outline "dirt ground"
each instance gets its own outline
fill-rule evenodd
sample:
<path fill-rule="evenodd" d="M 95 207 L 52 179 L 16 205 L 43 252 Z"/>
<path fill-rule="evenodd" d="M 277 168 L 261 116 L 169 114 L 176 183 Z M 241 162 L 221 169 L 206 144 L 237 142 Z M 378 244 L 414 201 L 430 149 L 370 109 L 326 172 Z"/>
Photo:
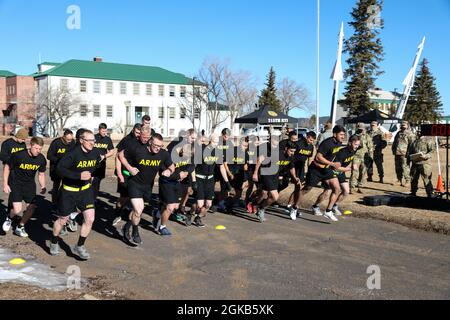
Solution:
<path fill-rule="evenodd" d="M 36 222 L 29 227 L 30 240 L 9 235 L 0 237 L 0 245 L 10 249 L 19 255 L 30 254 L 62 273 L 72 264 L 83 266 L 83 274 L 88 284 L 79 291 L 54 292 L 38 288 L 15 284 L 0 284 L 0 299 L 161 299 L 198 299 L 240 299 L 269 298 L 295 299 L 302 298 L 351 299 L 413 297 L 412 292 L 422 292 L 423 297 L 444 297 L 446 290 L 441 284 L 449 274 L 449 244 L 447 236 L 450 232 L 450 212 L 414 209 L 401 207 L 368 207 L 361 203 L 362 197 L 370 195 L 409 193 L 409 189 L 396 185 L 393 157 L 386 148 L 385 157 L 385 184 L 366 183 L 363 189 L 364 195 L 353 194 L 340 206 L 345 210 L 351 210 L 353 215 L 341 218 L 347 225 L 337 225 L 336 229 L 330 229 L 330 224 L 307 218 L 300 222 L 300 229 L 294 229 L 289 219 L 271 219 L 267 225 L 254 224 L 251 218 L 229 220 L 229 216 L 215 214 L 210 217 L 210 225 L 223 224 L 236 232 L 219 234 L 208 228 L 206 233 L 193 228 L 188 238 L 183 236 L 185 227 L 174 225 L 175 235 L 170 241 L 159 240 L 151 231 L 144 235 L 145 248 L 124 248 L 116 229 L 108 226 L 109 213 L 116 199 L 112 159 L 108 160 L 108 177 L 101 186 L 104 192 L 93 234 L 89 240 L 96 258 L 87 263 L 76 260 L 68 247 L 61 247 L 68 255 L 55 258 L 48 256 L 47 241 L 50 233 L 48 207 L 43 206 Z M 397 268 L 390 270 L 394 286 L 382 295 L 374 295 L 354 286 L 347 289 L 346 285 L 354 280 L 354 273 L 360 269 L 359 263 L 368 262 L 382 258 L 381 264 L 405 266 L 412 265 L 423 266 L 423 274 L 435 280 L 424 283 L 408 283 L 411 274 Z M 305 264 L 300 271 L 305 277 L 298 279 L 286 279 L 288 270 L 280 271 L 297 263 L 298 259 L 311 262 Z M 318 193 L 318 188 L 306 196 L 301 208 L 308 210 Z M 322 284 L 320 290 L 308 280 L 310 274 L 319 284 L 324 278 L 330 282 Z M 342 274 L 336 277 L 327 272 L 333 267 L 332 263 L 339 267 Z M 70 234 L 64 241 L 72 244 L 76 242 L 77 234 Z M 437 179 L 437 162 L 434 156 L 433 184 Z M 202 282 L 205 275 L 212 278 L 211 282 Z M 445 159 L 445 149 L 440 149 L 441 159 Z M 280 202 L 284 201 L 290 192 L 285 191 Z M 221 292 L 230 282 L 232 287 L 226 292 Z M 430 235 L 412 229 L 432 231 Z M 297 292 L 300 286 L 306 288 L 304 293 Z M 422 183 L 419 195 L 425 195 Z M 293 246 L 292 239 L 303 245 Z M 143 249 L 150 254 L 142 257 Z M 315 272 L 321 273 L 321 277 L 316 279 Z M 205 248 L 199 248 L 199 243 L 205 243 Z M 428 267 L 435 271 L 428 275 Z M 187 248 L 195 248 L 196 254 Z M 403 288 L 405 282 L 411 287 Z M 265 228 L 256 233 L 256 228 Z M 121 253 L 114 256 L 111 252 Z"/>

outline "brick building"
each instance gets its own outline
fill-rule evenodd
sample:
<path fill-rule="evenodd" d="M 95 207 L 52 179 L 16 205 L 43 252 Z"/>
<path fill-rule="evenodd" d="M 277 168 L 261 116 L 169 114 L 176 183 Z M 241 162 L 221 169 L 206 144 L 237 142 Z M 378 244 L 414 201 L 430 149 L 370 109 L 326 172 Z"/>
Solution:
<path fill-rule="evenodd" d="M 20 76 L 8 71 L 0 70 L 0 125 L 1 123 L 0 134 L 7 135 L 14 133 L 17 127 L 26 127 L 30 128 L 30 135 L 32 132 L 33 124 L 35 120 L 35 114 L 36 114 L 34 101 L 35 93 L 35 82 L 33 77 L 27 76 Z"/>

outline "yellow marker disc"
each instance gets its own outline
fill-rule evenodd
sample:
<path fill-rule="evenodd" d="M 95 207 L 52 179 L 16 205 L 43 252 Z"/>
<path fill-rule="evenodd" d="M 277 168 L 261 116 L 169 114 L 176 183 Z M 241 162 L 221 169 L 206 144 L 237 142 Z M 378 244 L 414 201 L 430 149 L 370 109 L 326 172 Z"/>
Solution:
<path fill-rule="evenodd" d="M 345 211 L 344 210 L 344 215 L 351 215 L 353 212 L 349 210 Z"/>
<path fill-rule="evenodd" d="M 12 265 L 20 265 L 25 263 L 26 261 L 24 259 L 20 258 L 15 258 L 11 260 L 8 262 Z"/>
<path fill-rule="evenodd" d="M 214 228 L 217 230 L 226 230 L 226 227 L 222 225 L 219 225 Z"/>

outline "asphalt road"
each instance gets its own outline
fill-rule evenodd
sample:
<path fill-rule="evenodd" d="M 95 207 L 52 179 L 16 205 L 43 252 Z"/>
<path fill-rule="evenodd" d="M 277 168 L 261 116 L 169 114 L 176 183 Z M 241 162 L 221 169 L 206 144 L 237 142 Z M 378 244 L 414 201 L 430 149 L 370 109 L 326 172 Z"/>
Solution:
<path fill-rule="evenodd" d="M 119 233 L 122 222 L 116 229 L 110 226 L 111 210 L 115 201 L 115 181 L 109 178 L 101 187 L 113 195 L 100 199 L 94 231 L 86 243 L 93 259 L 86 262 L 78 261 L 69 250 L 76 242 L 78 234 L 71 234 L 63 239 L 67 245 L 61 246 L 64 252 L 58 257 L 49 256 L 47 246 L 50 235 L 49 201 L 42 199 L 35 219 L 27 228 L 30 239 L 23 240 L 11 234 L 0 236 L 0 247 L 13 248 L 16 252 L 31 254 L 63 273 L 69 265 L 79 265 L 84 278 L 100 279 L 107 289 L 122 291 L 126 297 L 133 299 L 383 299 L 450 299 L 450 237 L 411 229 L 399 225 L 375 220 L 358 219 L 347 216 L 335 224 L 305 213 L 303 218 L 293 222 L 284 213 L 273 211 L 267 215 L 268 221 L 263 224 L 258 223 L 254 216 L 240 215 L 229 216 L 219 213 L 211 214 L 204 220 L 207 228 L 187 227 L 172 221 L 168 226 L 174 234 L 171 238 L 163 238 L 155 234 L 150 226 L 152 218 L 145 214 L 141 233 L 144 243 L 140 248 L 131 248 L 121 240 Z M 376 265 L 380 270 L 380 289 L 368 289 L 367 280 L 373 273 L 367 274 L 368 267 Z M 227 229 L 223 231 L 214 230 L 216 225 L 224 225 Z"/>

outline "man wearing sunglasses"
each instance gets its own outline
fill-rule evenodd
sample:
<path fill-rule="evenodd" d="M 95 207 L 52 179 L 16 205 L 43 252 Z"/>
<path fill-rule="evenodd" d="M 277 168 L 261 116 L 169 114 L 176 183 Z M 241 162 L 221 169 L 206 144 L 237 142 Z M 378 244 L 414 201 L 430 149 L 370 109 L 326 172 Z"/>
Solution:
<path fill-rule="evenodd" d="M 82 212 L 84 219 L 77 245 L 75 246 L 74 251 L 82 260 L 87 260 L 91 257 L 85 246 L 85 242 L 92 228 L 95 217 L 94 191 L 91 184 L 92 176 L 93 173 L 105 158 L 98 149 L 94 148 L 95 140 L 94 134 L 90 130 L 86 130 L 80 135 L 79 144 L 75 148 L 59 161 L 56 169 L 58 174 L 62 179 L 62 185 L 58 199 L 58 217 L 53 226 L 53 233 L 50 246 L 50 251 L 51 255 L 59 255 L 59 250 L 60 232 L 69 219 L 71 214 L 79 209 Z"/>

